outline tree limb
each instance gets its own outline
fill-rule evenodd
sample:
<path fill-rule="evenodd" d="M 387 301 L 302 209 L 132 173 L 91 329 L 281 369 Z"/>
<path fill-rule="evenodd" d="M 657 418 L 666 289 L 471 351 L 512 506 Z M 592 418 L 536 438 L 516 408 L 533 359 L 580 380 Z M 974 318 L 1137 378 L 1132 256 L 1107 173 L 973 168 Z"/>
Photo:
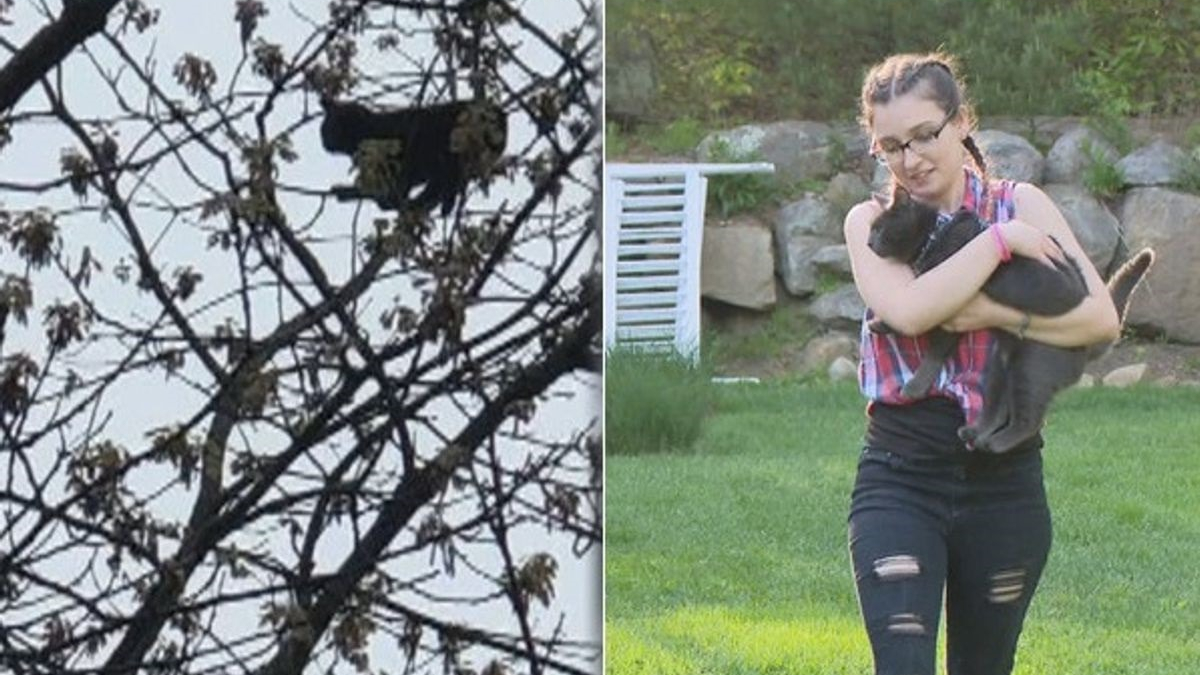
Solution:
<path fill-rule="evenodd" d="M 108 15 L 120 0 L 64 0 L 63 12 L 58 18 L 38 31 L 0 70 L 0 111 L 6 111 L 12 108 L 26 92 L 51 71 L 62 63 L 72 50 L 103 29 Z"/>

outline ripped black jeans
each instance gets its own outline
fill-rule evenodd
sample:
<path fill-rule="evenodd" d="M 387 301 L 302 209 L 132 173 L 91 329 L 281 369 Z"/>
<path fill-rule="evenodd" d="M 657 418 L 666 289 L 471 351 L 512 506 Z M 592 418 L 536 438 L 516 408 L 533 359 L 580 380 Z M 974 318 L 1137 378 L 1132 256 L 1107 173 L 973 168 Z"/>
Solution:
<path fill-rule="evenodd" d="M 1039 449 L 1015 456 L 965 455 L 954 458 L 916 460 L 869 448 L 863 451 L 853 492 L 849 522 L 849 542 L 860 607 L 873 651 L 876 675 L 934 675 L 938 623 L 944 594 L 947 619 L 947 669 L 949 675 L 1008 675 L 1013 667 L 1015 651 L 1023 621 L 1047 558 L 1052 538 L 1050 516 L 1045 495 Z"/>

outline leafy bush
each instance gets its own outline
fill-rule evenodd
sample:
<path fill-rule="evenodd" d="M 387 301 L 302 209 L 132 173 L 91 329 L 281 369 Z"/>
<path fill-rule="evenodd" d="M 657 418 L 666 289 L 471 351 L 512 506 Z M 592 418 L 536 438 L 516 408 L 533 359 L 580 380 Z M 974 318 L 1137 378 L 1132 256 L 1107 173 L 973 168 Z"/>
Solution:
<path fill-rule="evenodd" d="M 653 354 L 626 348 L 616 348 L 608 352 L 605 364 L 605 417 L 606 451 L 611 454 L 638 454 L 689 449 L 699 436 L 704 418 L 710 408 L 713 396 L 709 369 L 703 361 L 698 366 L 678 354 Z"/>
<path fill-rule="evenodd" d="M 656 133 L 651 133 L 648 139 L 650 144 L 656 151 L 666 154 L 690 154 L 703 139 L 706 132 L 701 122 L 690 116 L 685 116 L 667 124 Z"/>
<path fill-rule="evenodd" d="M 982 115 L 1085 115 L 1098 111 L 1123 117 L 1135 114 L 1189 114 L 1200 108 L 1200 88 L 1195 86 L 1195 74 L 1200 71 L 1200 3 L 1159 0 L 1068 0 L 1059 4 L 1032 0 L 910 0 L 904 3 L 883 3 L 876 0 L 693 0 L 687 3 L 645 3 L 634 0 L 607 0 L 608 30 L 629 24 L 646 27 L 652 38 L 660 89 L 655 114 L 662 120 L 691 115 L 710 125 L 761 119 L 849 119 L 856 114 L 856 102 L 865 68 L 889 54 L 905 51 L 923 52 L 943 47 L 959 56 Z M 621 68 L 622 63 L 609 61 L 608 69 Z"/>
<path fill-rule="evenodd" d="M 1200 90 L 1195 85 L 1195 75 L 1200 65 L 1200 55 L 1194 47 L 1200 42 L 1200 3 L 1174 3 L 1163 0 L 1076 0 L 1076 5 L 1086 10 L 1092 27 L 1092 39 L 1087 43 L 1091 51 L 1088 68 L 1081 76 L 1092 106 L 1122 116 L 1145 114 L 1192 114 L 1200 105 Z"/>
<path fill-rule="evenodd" d="M 1189 125 L 1185 133 L 1185 142 L 1189 148 L 1200 148 L 1200 122 Z"/>
<path fill-rule="evenodd" d="M 629 151 L 629 141 L 618 124 L 608 122 L 605 127 L 604 146 L 605 159 L 621 158 L 627 155 Z"/>
<path fill-rule="evenodd" d="M 722 218 L 727 218 L 735 214 L 756 211 L 774 202 L 780 196 L 780 188 L 776 179 L 769 174 L 716 174 L 708 179 L 706 211 Z M 761 161 L 761 157 L 751 154 L 735 153 L 726 142 L 719 139 L 713 143 L 709 156 L 710 161 L 718 163 L 737 163 Z"/>
<path fill-rule="evenodd" d="M 1178 187 L 1182 190 L 1196 194 L 1200 194 L 1200 146 L 1192 148 L 1187 154 L 1179 168 L 1179 180 Z"/>
<path fill-rule="evenodd" d="M 738 104 L 754 94 L 759 65 L 762 61 L 755 52 L 756 42 L 752 36 L 728 30 L 728 23 L 724 16 L 733 6 L 729 2 L 709 0 L 685 5 L 671 5 L 663 3 L 617 3 L 610 12 L 610 26 L 628 25 L 653 26 L 650 35 L 655 56 L 659 101 L 667 103 L 657 107 L 656 122 L 690 116 L 710 120 L 725 120 Z M 620 63 L 610 63 L 609 67 L 621 67 Z"/>
<path fill-rule="evenodd" d="M 949 34 L 948 49 L 960 57 L 971 97 L 980 113 L 988 115 L 1062 115 L 1080 111 L 1085 104 L 1085 94 L 1076 80 L 1076 72 L 1087 64 L 1089 33 L 1086 17 L 1077 9 L 1026 9 L 1009 2 L 993 2 L 967 11 L 961 29 Z"/>
<path fill-rule="evenodd" d="M 1133 134 L 1125 118 L 1110 111 L 1101 110 L 1094 112 L 1086 118 L 1086 124 L 1114 147 L 1120 155 L 1125 155 L 1132 151 L 1134 144 Z"/>
<path fill-rule="evenodd" d="M 1118 166 L 1088 144 L 1084 149 L 1090 160 L 1083 173 L 1083 185 L 1094 195 L 1102 199 L 1110 199 L 1119 195 L 1125 186 L 1125 177 Z"/>
<path fill-rule="evenodd" d="M 706 331 L 704 337 L 704 353 L 710 355 L 716 372 L 737 375 L 742 361 L 775 361 L 799 350 L 818 332 L 819 328 L 806 312 L 782 304 L 776 306 L 764 321 L 759 321 L 741 330 L 720 331 L 714 330 Z M 819 275 L 818 285 L 824 289 L 832 289 L 845 283 L 824 272 Z"/>

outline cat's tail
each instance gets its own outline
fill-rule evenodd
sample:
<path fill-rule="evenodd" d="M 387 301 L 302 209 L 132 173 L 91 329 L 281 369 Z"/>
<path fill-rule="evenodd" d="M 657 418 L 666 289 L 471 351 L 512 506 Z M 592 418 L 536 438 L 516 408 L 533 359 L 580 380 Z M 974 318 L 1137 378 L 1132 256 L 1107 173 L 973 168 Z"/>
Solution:
<path fill-rule="evenodd" d="M 1128 260 L 1113 274 L 1108 283 L 1109 292 L 1117 311 L 1119 324 L 1123 326 L 1125 322 L 1131 295 L 1145 276 L 1154 262 L 1155 256 L 1153 249 L 1144 248 Z M 1088 347 L 1087 356 L 1089 360 L 1102 356 L 1112 346 L 1113 342 L 1105 342 Z"/>

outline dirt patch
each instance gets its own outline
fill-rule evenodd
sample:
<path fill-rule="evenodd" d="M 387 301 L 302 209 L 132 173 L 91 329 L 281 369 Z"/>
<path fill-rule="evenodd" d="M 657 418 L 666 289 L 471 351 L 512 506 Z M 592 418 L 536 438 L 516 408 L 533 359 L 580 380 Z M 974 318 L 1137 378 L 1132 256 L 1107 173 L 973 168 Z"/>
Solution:
<path fill-rule="evenodd" d="M 1143 381 L 1200 385 L 1200 345 L 1189 345 L 1133 339 L 1127 339 L 1121 341 L 1106 355 L 1088 364 L 1085 372 L 1099 378 L 1116 368 L 1133 364 L 1144 363 L 1148 366 Z"/>

